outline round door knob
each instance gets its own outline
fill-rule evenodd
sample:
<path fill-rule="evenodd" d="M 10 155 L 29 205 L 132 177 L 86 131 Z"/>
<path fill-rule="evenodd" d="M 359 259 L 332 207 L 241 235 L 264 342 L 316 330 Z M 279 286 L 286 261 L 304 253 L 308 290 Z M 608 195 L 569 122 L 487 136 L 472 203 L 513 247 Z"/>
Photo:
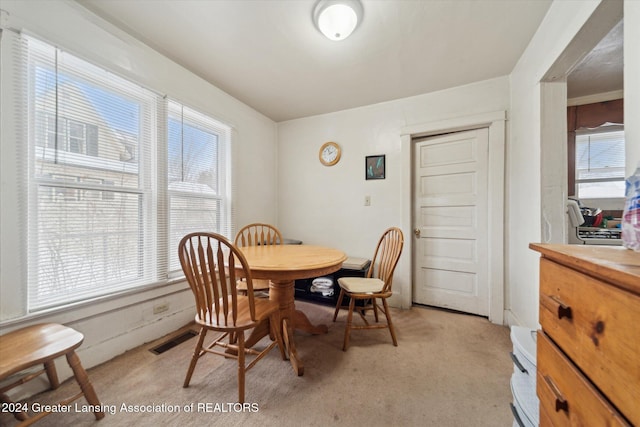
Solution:
<path fill-rule="evenodd" d="M 421 229 L 419 228 L 415 228 L 414 230 L 414 234 L 418 237 L 420 237 L 421 231 Z"/>

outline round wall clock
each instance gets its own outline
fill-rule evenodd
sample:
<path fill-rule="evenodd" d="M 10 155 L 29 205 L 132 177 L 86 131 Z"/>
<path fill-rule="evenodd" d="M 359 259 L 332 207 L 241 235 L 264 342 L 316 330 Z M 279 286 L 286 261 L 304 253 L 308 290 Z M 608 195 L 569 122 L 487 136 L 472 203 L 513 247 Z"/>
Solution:
<path fill-rule="evenodd" d="M 321 163 L 326 166 L 332 166 L 336 164 L 340 160 L 341 154 L 341 148 L 337 143 L 333 142 L 325 142 L 321 147 L 319 153 L 319 158 Z"/>

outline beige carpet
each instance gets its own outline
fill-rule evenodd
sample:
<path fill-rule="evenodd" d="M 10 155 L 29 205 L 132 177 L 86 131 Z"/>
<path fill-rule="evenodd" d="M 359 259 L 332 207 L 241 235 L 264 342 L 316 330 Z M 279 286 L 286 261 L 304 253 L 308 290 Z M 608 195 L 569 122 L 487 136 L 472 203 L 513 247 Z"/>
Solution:
<path fill-rule="evenodd" d="M 355 425 L 378 426 L 512 426 L 509 379 L 513 368 L 508 354 L 511 348 L 508 328 L 491 324 L 483 318 L 416 306 L 410 310 L 393 310 L 399 343 L 398 347 L 393 346 L 387 330 L 353 331 L 349 351 L 341 351 L 346 311 L 341 313 L 336 323 L 331 322 L 333 308 L 305 303 L 296 303 L 314 323 L 326 323 L 330 333 L 318 336 L 296 333 L 297 348 L 305 366 L 304 376 L 296 377 L 288 361 L 282 361 L 276 349 L 247 373 L 246 384 L 247 411 L 237 412 L 232 404 L 237 398 L 236 361 L 211 356 L 200 359 L 189 389 L 181 388 L 195 341 L 195 337 L 157 356 L 149 351 L 158 341 L 142 346 L 88 371 L 102 404 L 116 409 L 99 422 L 86 413 L 55 414 L 42 419 L 37 426 L 193 426 L 225 425 L 298 426 Z M 39 402 L 50 402 L 73 393 L 78 388 L 74 382 L 66 381 L 60 389 L 37 396 L 33 400 Z M 145 405 L 156 405 L 152 412 L 127 412 L 123 406 L 146 410 Z M 0 424 L 9 426 L 16 423 L 6 414 L 0 414 Z M 84 398 L 76 401 L 79 407 L 86 404 Z M 194 413 L 184 411 L 192 405 Z M 176 406 L 177 413 L 168 408 Z"/>

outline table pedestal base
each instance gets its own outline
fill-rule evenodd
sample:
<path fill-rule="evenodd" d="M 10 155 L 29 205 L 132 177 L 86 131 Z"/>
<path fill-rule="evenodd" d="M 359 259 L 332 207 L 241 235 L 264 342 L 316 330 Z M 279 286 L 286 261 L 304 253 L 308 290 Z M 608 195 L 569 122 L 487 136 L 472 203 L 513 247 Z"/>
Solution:
<path fill-rule="evenodd" d="M 287 281 L 270 281 L 269 299 L 278 302 L 280 307 L 281 327 L 281 331 L 286 348 L 285 352 L 288 356 L 294 370 L 299 377 L 304 374 L 304 366 L 301 359 L 298 357 L 294 339 L 294 330 L 298 329 L 314 335 L 325 334 L 329 331 L 327 325 L 313 325 L 304 312 L 295 309 L 294 291 L 294 283 L 291 279 Z M 266 324 L 263 324 L 254 329 L 246 341 L 246 346 L 251 347 L 265 336 L 270 333 Z"/>
<path fill-rule="evenodd" d="M 299 310 L 294 310 L 293 315 L 293 319 L 294 329 L 303 331 L 313 335 L 317 335 L 324 334 L 328 333 L 328 329 L 327 325 L 322 324 L 318 325 L 313 325 L 308 318 L 305 313 Z"/>

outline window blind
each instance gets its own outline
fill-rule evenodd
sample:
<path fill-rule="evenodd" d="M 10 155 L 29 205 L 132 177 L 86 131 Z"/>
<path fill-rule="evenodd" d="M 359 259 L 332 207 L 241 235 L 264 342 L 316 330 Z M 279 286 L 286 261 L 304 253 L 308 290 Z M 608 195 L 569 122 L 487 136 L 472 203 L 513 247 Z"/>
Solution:
<path fill-rule="evenodd" d="M 32 38 L 26 36 L 29 113 L 29 192 L 28 207 L 29 237 L 28 308 L 32 311 L 114 292 L 158 280 L 157 258 L 154 253 L 154 235 L 163 231 L 157 225 L 152 204 L 156 161 L 153 148 L 156 137 L 154 125 L 158 98 L 154 93 L 63 51 Z"/>
<path fill-rule="evenodd" d="M 576 135 L 576 178 L 577 194 L 579 198 L 609 198 L 624 197 L 625 161 L 625 139 L 623 130 L 601 131 L 595 132 L 587 132 Z"/>
<path fill-rule="evenodd" d="M 25 246 L 26 286 L 25 302 L 28 313 L 123 292 L 143 286 L 166 283 L 170 272 L 181 276 L 176 247 L 184 234 L 194 230 L 212 231 L 231 236 L 231 129 L 210 117 L 90 63 L 70 53 L 28 35 L 12 33 L 12 48 L 1 53 L 7 68 L 15 77 L 11 90 L 3 90 L 22 119 L 11 125 L 16 136 L 14 140 L 18 174 L 10 178 L 18 190 L 17 210 L 24 215 Z"/>
<path fill-rule="evenodd" d="M 173 101 L 168 102 L 168 178 L 169 200 L 170 271 L 179 271 L 178 244 L 182 237 L 190 232 L 201 231 L 217 232 L 229 236 L 229 216 L 225 197 L 227 193 L 227 162 L 222 160 L 226 157 L 226 150 L 230 136 L 230 129 L 209 117 Z"/>

